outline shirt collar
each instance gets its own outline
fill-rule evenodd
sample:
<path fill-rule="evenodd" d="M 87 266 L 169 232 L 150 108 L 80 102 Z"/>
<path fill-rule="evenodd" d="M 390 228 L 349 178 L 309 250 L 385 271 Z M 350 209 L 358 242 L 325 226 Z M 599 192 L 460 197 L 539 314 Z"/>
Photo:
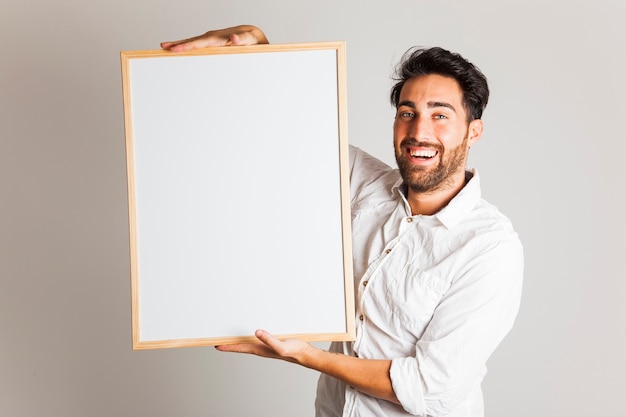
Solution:
<path fill-rule="evenodd" d="M 466 184 L 456 196 L 443 208 L 432 216 L 423 216 L 426 217 L 435 218 L 441 222 L 446 228 L 451 229 L 455 227 L 461 220 L 471 212 L 481 198 L 480 178 L 476 169 L 470 169 L 465 171 L 466 177 Z M 410 213 L 410 208 L 406 199 L 406 187 L 401 178 L 393 185 L 393 191 L 398 193 L 402 198 Z"/>

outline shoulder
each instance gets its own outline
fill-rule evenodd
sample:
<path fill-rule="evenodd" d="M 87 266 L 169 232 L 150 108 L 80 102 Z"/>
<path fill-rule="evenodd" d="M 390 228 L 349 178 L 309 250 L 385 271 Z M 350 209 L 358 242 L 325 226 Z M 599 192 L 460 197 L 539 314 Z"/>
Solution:
<path fill-rule="evenodd" d="M 521 279 L 524 262 L 524 252 L 521 240 L 510 219 L 494 205 L 481 198 L 464 223 L 463 227 L 473 238 L 468 239 L 466 249 L 472 253 L 472 264 L 477 265 L 482 264 L 481 268 L 494 269 L 502 272 L 506 271 L 510 278 L 517 277 Z"/>
<path fill-rule="evenodd" d="M 474 223 L 475 226 L 482 226 L 478 229 L 489 233 L 493 233 L 502 236 L 503 239 L 519 240 L 518 236 L 510 219 L 500 211 L 498 207 L 482 198 L 481 198 L 473 209 L 468 221 Z"/>
<path fill-rule="evenodd" d="M 470 179 L 462 191 L 454 198 L 450 204 L 436 215 L 449 231 L 445 234 L 455 241 L 455 247 L 472 253 L 471 259 L 484 254 L 503 251 L 510 252 L 513 257 L 518 257 L 522 251 L 522 245 L 510 219 L 493 204 L 484 199 L 481 191 L 480 178 L 476 170 L 472 170 Z"/>

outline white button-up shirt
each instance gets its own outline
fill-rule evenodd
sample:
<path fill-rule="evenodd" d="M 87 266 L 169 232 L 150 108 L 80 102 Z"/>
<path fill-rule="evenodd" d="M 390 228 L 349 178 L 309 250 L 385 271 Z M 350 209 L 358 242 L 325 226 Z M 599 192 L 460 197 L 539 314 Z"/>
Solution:
<path fill-rule="evenodd" d="M 316 406 L 317 417 L 355 416 L 370 417 L 415 415 L 420 416 L 475 417 L 483 416 L 482 381 L 486 373 L 486 361 L 511 328 L 518 311 L 522 287 L 523 265 L 522 245 L 509 220 L 481 197 L 479 177 L 476 171 L 467 172 L 468 182 L 447 206 L 432 216 L 413 216 L 403 192 L 402 181 L 398 172 L 357 148 L 350 149 L 353 248 L 356 308 L 356 341 L 348 343 L 333 343 L 330 350 L 366 359 L 392 359 L 390 374 L 394 391 L 401 406 L 362 393 L 327 375 L 320 376 Z"/>

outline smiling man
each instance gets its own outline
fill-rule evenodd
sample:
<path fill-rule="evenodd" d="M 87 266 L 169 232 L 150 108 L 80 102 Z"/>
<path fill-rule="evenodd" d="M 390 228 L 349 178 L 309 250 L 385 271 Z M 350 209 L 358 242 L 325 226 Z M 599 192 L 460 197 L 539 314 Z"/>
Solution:
<path fill-rule="evenodd" d="M 474 91 L 464 92 L 451 69 L 442 67 L 437 69 L 428 68 L 423 64 L 418 68 L 411 68 L 410 64 L 415 65 L 419 62 L 438 62 L 434 59 L 453 54 L 438 48 L 427 50 L 416 50 L 401 71 L 405 71 L 404 78 L 392 89 L 392 101 L 397 110 L 394 126 L 394 142 L 396 159 L 400 173 L 408 190 L 408 198 L 414 214 L 433 214 L 444 205 L 461 190 L 466 181 L 465 167 L 469 148 L 480 139 L 484 127 L 480 118 L 488 98 L 488 90 L 486 80 L 475 68 L 475 73 L 470 72 L 476 79 L 474 83 L 481 87 Z M 463 101 L 470 95 L 475 96 L 473 101 L 480 104 L 475 108 L 470 108 L 471 104 Z"/>
<path fill-rule="evenodd" d="M 519 308 L 523 271 L 523 248 L 509 220 L 481 197 L 479 173 L 465 168 L 470 147 L 479 141 L 483 131 L 482 114 L 488 100 L 489 90 L 485 76 L 463 57 L 440 48 L 408 50 L 399 66 L 390 101 L 396 108 L 393 141 L 398 168 L 394 169 L 357 148 L 351 148 L 350 168 L 356 319 L 356 341 L 335 343 L 326 352 L 300 340 L 279 340 L 261 329 L 256 334 L 261 343 L 221 346 L 218 350 L 248 353 L 289 361 L 320 371 L 316 403 L 317 417 L 360 416 L 424 416 L 479 417 L 484 416 L 481 384 L 486 372 L 487 359 L 512 327 Z M 162 47 L 176 51 L 208 46 L 266 43 L 267 39 L 261 30 L 252 26 L 240 26 L 207 33 L 187 40 L 163 43 Z"/>

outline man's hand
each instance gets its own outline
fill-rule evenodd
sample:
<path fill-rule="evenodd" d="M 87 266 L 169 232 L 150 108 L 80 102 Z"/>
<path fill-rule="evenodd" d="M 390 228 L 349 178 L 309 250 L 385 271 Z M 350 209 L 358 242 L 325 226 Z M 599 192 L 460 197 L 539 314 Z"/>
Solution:
<path fill-rule="evenodd" d="M 266 36 L 262 30 L 255 26 L 249 25 L 242 25 L 223 29 L 209 31 L 201 35 L 186 39 L 175 41 L 162 42 L 160 46 L 164 49 L 174 52 L 182 52 L 197 49 L 215 46 L 232 46 L 262 44 L 268 44 L 269 42 Z"/>
<path fill-rule="evenodd" d="M 268 358 L 280 359 L 306 366 L 307 359 L 315 348 L 311 345 L 303 341 L 297 340 L 288 340 L 282 341 L 264 330 L 256 330 L 255 335 L 261 343 L 251 343 L 227 345 L 217 346 L 216 349 L 221 351 L 228 352 L 246 353 Z"/>
<path fill-rule="evenodd" d="M 327 374 L 343 381 L 349 385 L 367 394 L 398 404 L 398 400 L 393 390 L 390 378 L 389 371 L 391 364 L 391 360 L 373 360 L 363 359 L 336 353 L 332 353 L 316 348 L 310 344 L 299 340 L 280 340 L 263 330 L 256 330 L 255 335 L 261 343 L 250 343 L 218 346 L 215 348 L 221 351 L 253 354 L 262 357 L 279 359 L 295 363 Z"/>

